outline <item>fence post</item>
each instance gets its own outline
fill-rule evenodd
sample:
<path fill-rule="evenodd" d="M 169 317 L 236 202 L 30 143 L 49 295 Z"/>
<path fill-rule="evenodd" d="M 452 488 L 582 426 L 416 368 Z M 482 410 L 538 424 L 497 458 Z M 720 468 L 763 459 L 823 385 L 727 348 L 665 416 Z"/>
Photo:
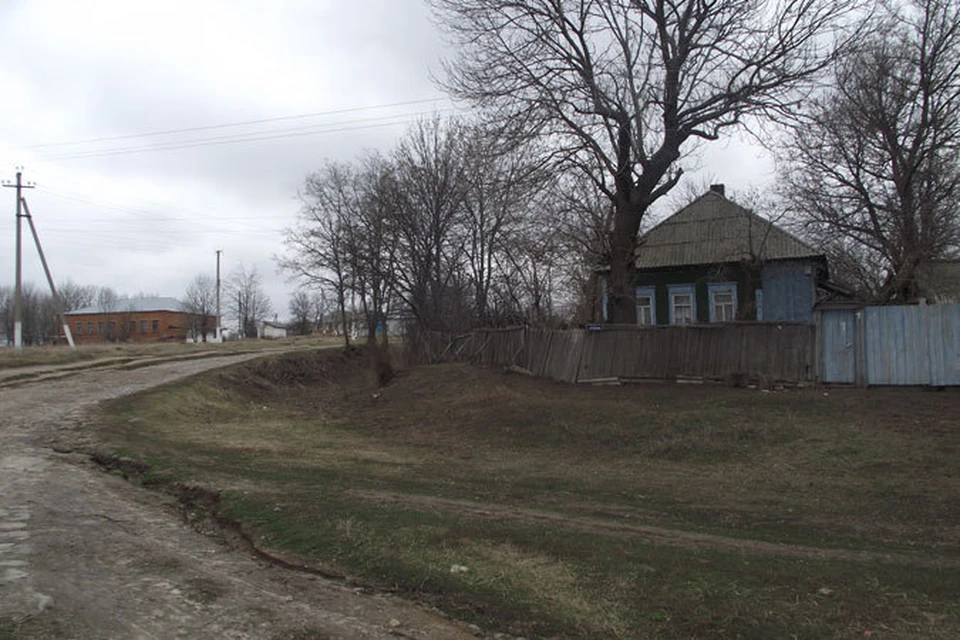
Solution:
<path fill-rule="evenodd" d="M 585 343 L 587 339 L 587 335 L 591 332 L 582 329 L 578 332 L 580 337 L 579 342 L 579 352 L 576 358 L 576 364 L 572 378 L 572 382 L 576 385 L 579 381 L 579 374 L 585 347 Z"/>
<path fill-rule="evenodd" d="M 867 370 L 868 366 L 866 350 L 865 317 L 868 308 L 864 307 L 856 311 L 854 315 L 855 319 L 855 337 L 854 341 L 855 357 L 855 386 L 860 387 L 867 387 L 869 378 Z"/>

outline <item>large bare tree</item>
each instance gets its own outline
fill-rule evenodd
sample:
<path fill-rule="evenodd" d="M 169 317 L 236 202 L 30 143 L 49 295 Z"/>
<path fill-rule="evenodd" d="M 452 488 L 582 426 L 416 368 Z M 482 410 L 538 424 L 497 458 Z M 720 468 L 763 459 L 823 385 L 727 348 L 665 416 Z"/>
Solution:
<path fill-rule="evenodd" d="M 349 227 L 354 210 L 353 192 L 354 170 L 350 164 L 327 162 L 323 168 L 307 176 L 301 199 L 303 203 L 297 224 L 285 231 L 286 253 L 276 258 L 280 267 L 305 286 L 333 291 L 340 318 L 341 329 L 346 348 L 350 346 L 350 319 L 348 307 L 352 283 Z"/>
<path fill-rule="evenodd" d="M 915 0 L 882 4 L 876 28 L 856 53 L 838 64 L 832 88 L 808 103 L 805 116 L 786 143 L 782 175 L 791 207 L 808 234 L 826 246 L 843 274 L 880 300 L 910 300 L 918 294 L 916 271 L 925 261 L 948 255 L 960 248 L 960 26 L 960 5 L 954 0 Z"/>
<path fill-rule="evenodd" d="M 833 30 L 856 0 L 452 0 L 429 0 L 459 52 L 448 65 L 442 83 L 457 97 L 470 101 L 508 132 L 507 139 L 534 135 L 550 142 L 561 165 L 581 170 L 609 199 L 615 208 L 610 236 L 611 310 L 614 322 L 636 321 L 632 287 L 637 234 L 647 208 L 677 184 L 683 171 L 678 162 L 701 141 L 713 140 L 751 115 L 768 115 L 792 108 L 799 89 L 826 66 L 837 49 Z"/>

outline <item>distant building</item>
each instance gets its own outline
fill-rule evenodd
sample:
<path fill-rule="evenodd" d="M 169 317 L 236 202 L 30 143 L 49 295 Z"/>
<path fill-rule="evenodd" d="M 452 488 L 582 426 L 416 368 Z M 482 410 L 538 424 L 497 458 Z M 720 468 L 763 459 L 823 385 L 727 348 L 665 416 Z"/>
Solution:
<path fill-rule="evenodd" d="M 201 332 L 205 327 L 208 335 L 214 336 L 217 316 L 207 316 L 205 323 L 203 317 L 189 312 L 181 301 L 168 297 L 140 298 L 119 300 L 108 305 L 94 305 L 66 312 L 65 317 L 77 343 L 116 342 L 120 341 L 151 342 L 202 340 Z"/>
<path fill-rule="evenodd" d="M 258 334 L 257 338 L 264 339 L 277 339 L 287 337 L 287 329 L 285 325 L 275 322 L 263 321 L 257 326 Z"/>

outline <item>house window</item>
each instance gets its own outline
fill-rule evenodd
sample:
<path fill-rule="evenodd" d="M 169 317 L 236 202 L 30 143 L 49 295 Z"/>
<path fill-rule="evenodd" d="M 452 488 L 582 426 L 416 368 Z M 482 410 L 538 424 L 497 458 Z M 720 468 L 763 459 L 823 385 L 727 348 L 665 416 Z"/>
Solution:
<path fill-rule="evenodd" d="M 737 288 L 736 283 L 727 282 L 725 283 L 712 283 L 708 285 L 710 304 L 710 322 L 730 322 L 736 320 L 737 304 Z"/>
<path fill-rule="evenodd" d="M 114 335 L 116 326 L 115 322 L 111 321 L 107 323 L 107 335 L 111 337 Z"/>
<path fill-rule="evenodd" d="M 158 333 L 159 331 L 159 321 L 158 319 L 154 319 L 153 321 L 152 319 L 152 332 L 154 333 Z"/>
<path fill-rule="evenodd" d="M 136 333 L 136 322 L 134 321 L 130 321 L 129 324 L 129 329 L 128 331 L 130 335 Z"/>
<path fill-rule="evenodd" d="M 140 332 L 141 334 L 145 334 L 147 333 L 148 325 L 148 321 L 146 320 L 141 320 L 140 323 Z"/>
<path fill-rule="evenodd" d="M 637 287 L 636 292 L 636 312 L 638 325 L 652 325 L 656 324 L 655 296 L 655 291 L 654 287 Z"/>
<path fill-rule="evenodd" d="M 92 335 L 94 332 L 94 326 L 92 322 L 88 322 L 87 325 L 87 333 Z"/>
<path fill-rule="evenodd" d="M 98 322 L 97 325 L 97 333 L 99 334 L 103 334 L 103 324 L 102 322 Z"/>
<path fill-rule="evenodd" d="M 668 286 L 669 299 L 670 305 L 670 324 L 680 325 L 693 324 L 696 319 L 696 303 L 693 285 L 676 285 L 674 286 Z"/>
<path fill-rule="evenodd" d="M 82 335 L 83 333 L 83 323 L 78 322 L 75 326 L 77 336 L 78 335 Z"/>

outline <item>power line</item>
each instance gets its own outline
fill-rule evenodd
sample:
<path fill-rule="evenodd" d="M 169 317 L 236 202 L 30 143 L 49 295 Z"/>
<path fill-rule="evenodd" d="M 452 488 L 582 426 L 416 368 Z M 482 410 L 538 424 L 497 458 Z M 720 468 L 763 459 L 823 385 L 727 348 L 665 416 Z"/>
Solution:
<path fill-rule="evenodd" d="M 216 124 L 132 134 L 94 138 L 74 141 L 43 143 L 24 146 L 20 149 L 35 149 L 79 145 L 120 140 L 186 133 L 284 121 L 350 113 L 363 111 L 398 107 L 448 100 L 439 96 L 438 98 L 422 99 L 398 102 L 309 113 Z"/>
<path fill-rule="evenodd" d="M 301 137 L 330 133 L 335 133 L 409 124 L 414 118 L 432 113 L 445 113 L 443 112 L 422 112 L 401 116 L 389 116 L 395 120 L 374 124 L 312 130 L 316 127 L 307 128 L 288 133 L 277 133 L 264 132 L 260 134 L 244 134 L 192 141 L 164 143 L 151 146 L 129 147 L 79 152 L 72 154 L 49 156 L 40 159 L 47 161 L 58 161 L 93 158 L 158 151 L 178 150 L 199 147 L 214 146 L 288 138 Z M 357 122 L 366 122 L 378 120 L 383 118 L 376 118 Z"/>

